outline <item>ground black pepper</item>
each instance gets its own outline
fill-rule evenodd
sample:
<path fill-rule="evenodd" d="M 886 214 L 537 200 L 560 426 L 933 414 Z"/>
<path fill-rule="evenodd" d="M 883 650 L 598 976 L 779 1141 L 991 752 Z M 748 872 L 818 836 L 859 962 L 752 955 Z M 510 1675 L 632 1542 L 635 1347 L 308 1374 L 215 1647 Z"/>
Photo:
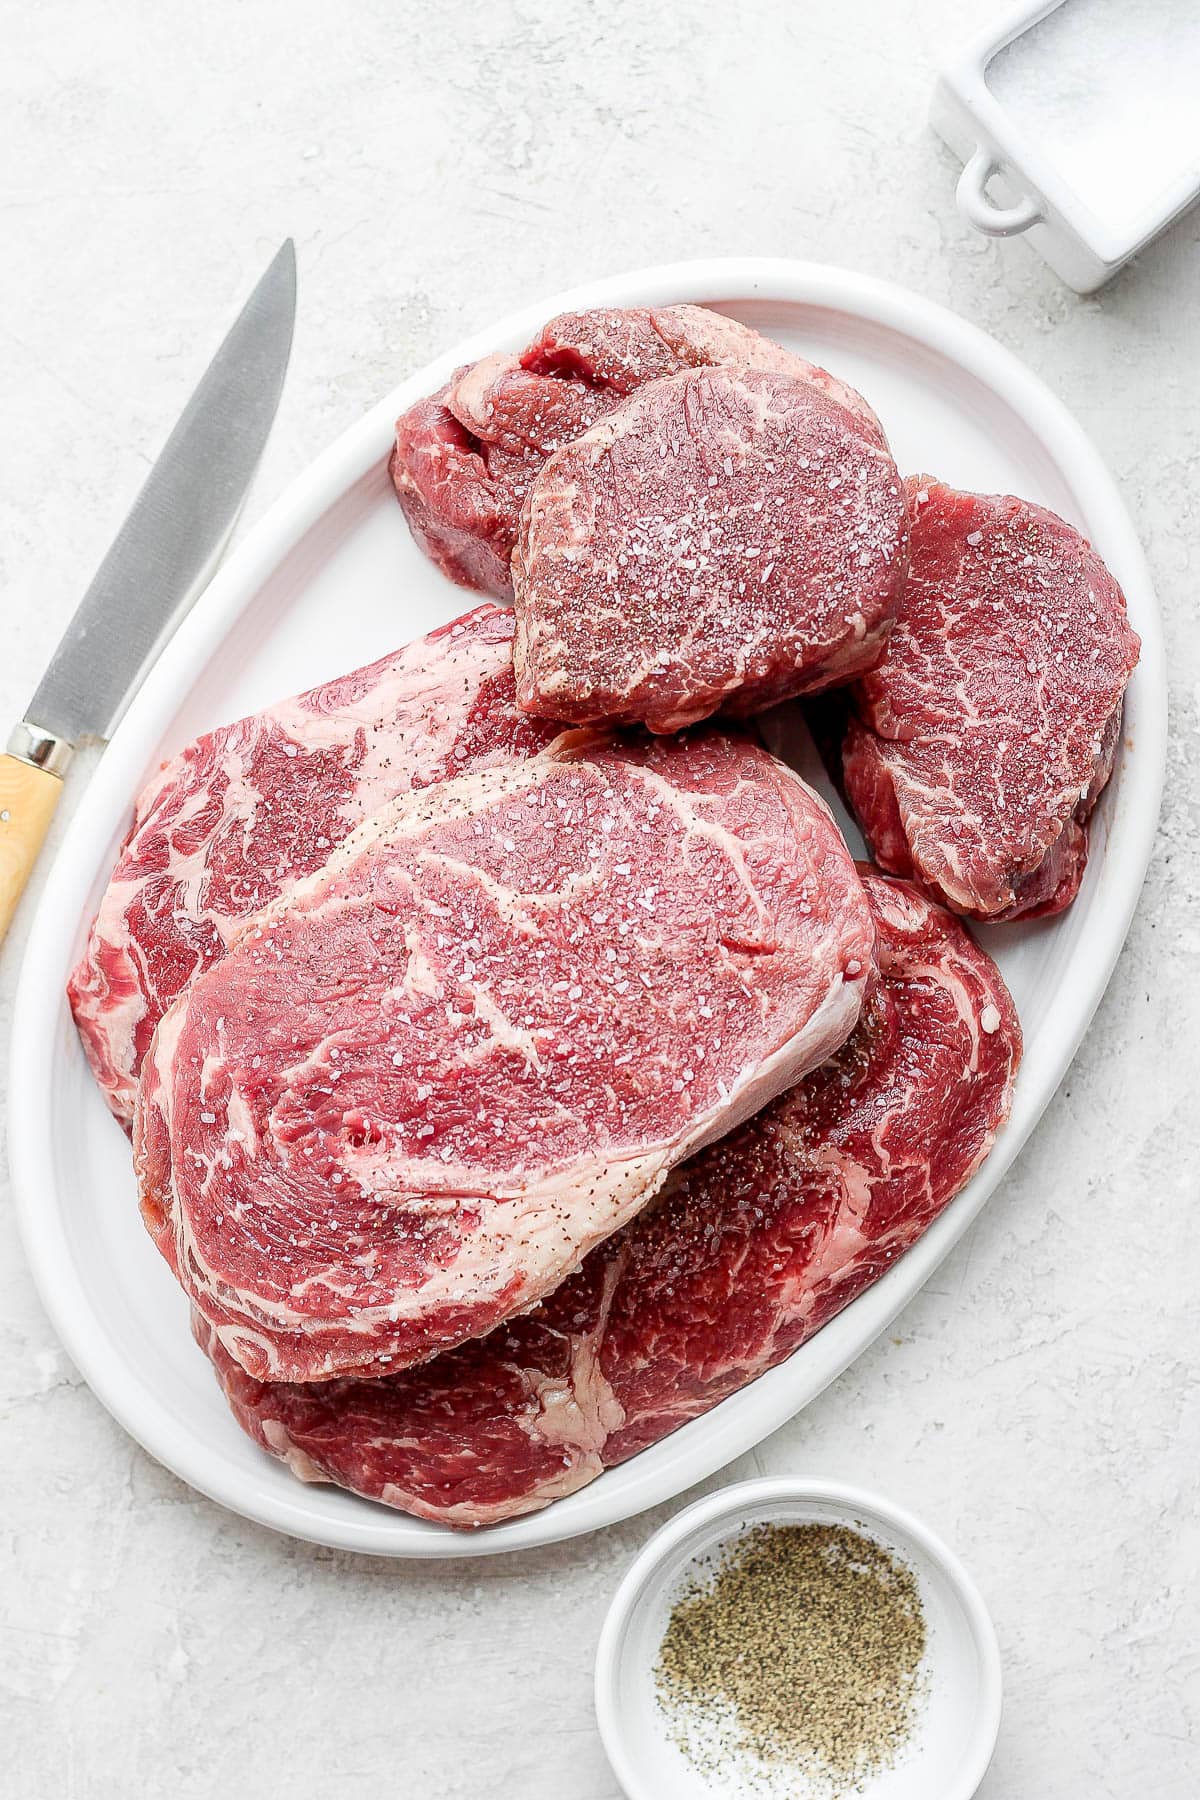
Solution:
<path fill-rule="evenodd" d="M 921 1668 L 927 1634 L 914 1572 L 878 1543 L 847 1526 L 759 1524 L 746 1532 L 683 1590 L 671 1613 L 656 1669 L 657 1693 L 679 1747 L 708 1774 L 738 1774 L 747 1787 L 833 1797 L 848 1794 L 891 1765 L 913 1731 L 922 1694 Z"/>

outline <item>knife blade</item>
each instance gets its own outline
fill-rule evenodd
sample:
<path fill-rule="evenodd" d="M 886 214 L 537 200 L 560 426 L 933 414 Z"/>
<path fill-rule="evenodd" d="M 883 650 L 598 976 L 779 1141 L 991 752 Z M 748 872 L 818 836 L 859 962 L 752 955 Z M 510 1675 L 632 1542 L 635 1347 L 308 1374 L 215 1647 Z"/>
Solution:
<path fill-rule="evenodd" d="M 205 371 L 61 640 L 0 765 L 0 937 L 1 942 L 49 825 L 72 752 L 82 740 L 108 737 L 152 662 L 197 596 L 231 532 L 276 416 L 291 348 L 296 300 L 295 247 L 289 238 L 277 253 Z"/>

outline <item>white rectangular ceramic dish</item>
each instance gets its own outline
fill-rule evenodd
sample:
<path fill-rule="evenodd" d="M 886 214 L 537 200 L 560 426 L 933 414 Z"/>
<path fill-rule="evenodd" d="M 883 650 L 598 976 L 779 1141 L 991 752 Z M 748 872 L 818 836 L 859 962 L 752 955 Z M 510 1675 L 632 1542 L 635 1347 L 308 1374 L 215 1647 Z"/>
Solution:
<path fill-rule="evenodd" d="M 743 260 L 675 265 L 607 281 L 539 302 L 417 372 L 324 455 L 246 538 L 163 655 L 105 753 L 57 860 L 31 936 L 15 1014 L 10 1104 L 12 1160 L 23 1234 L 41 1296 L 68 1350 L 104 1404 L 152 1454 L 205 1494 L 257 1521 L 319 1543 L 396 1556 L 476 1555 L 547 1543 L 605 1525 L 678 1493 L 760 1440 L 813 1398 L 870 1343 L 945 1257 L 1000 1182 L 1067 1068 L 1110 975 L 1136 903 L 1154 836 L 1165 750 L 1165 688 L 1160 624 L 1146 566 L 1118 494 L 1088 440 L 1049 392 L 1005 349 L 952 315 L 884 282 L 796 262 Z M 199 731 L 364 662 L 468 608 L 472 596 L 446 582 L 413 545 L 390 489 L 386 466 L 395 414 L 470 358 L 522 344 L 552 314 L 569 307 L 702 302 L 734 314 L 852 381 L 879 411 L 903 471 L 929 470 L 966 489 L 1013 491 L 1053 507 L 1086 531 L 1121 581 L 1144 648 L 1128 694 L 1123 748 L 1093 824 L 1093 852 L 1079 901 L 1061 919 L 987 934 L 1018 1004 L 1027 1043 L 1012 1119 L 986 1166 L 920 1242 L 878 1283 L 783 1365 L 666 1440 L 545 1511 L 470 1535 L 412 1519 L 329 1486 L 305 1486 L 241 1435 L 188 1328 L 186 1303 L 139 1221 L 128 1146 L 94 1088 L 63 999 L 64 985 L 146 772 Z"/>
<path fill-rule="evenodd" d="M 1200 12 L 1190 0 L 1024 0 L 952 59 L 938 76 L 930 122 L 965 165 L 955 195 L 961 213 L 981 234 L 1000 237 L 1025 234 L 1055 272 L 1080 294 L 1097 289 L 1200 197 Z M 991 183 L 1003 191 L 993 199 Z"/>

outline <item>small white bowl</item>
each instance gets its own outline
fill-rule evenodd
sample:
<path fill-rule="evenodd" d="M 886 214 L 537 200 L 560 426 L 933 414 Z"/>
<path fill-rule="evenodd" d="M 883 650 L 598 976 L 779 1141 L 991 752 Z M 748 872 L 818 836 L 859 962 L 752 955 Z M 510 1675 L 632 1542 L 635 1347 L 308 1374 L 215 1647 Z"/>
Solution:
<path fill-rule="evenodd" d="M 992 23 L 940 71 L 931 108 L 931 125 L 965 164 L 955 195 L 960 212 L 977 230 L 987 236 L 1008 237 L 1024 233 L 1060 278 L 1082 295 L 1096 290 L 1200 198 L 1200 158 L 1179 169 L 1163 164 L 1150 135 L 1129 147 L 1128 163 L 1143 180 L 1143 200 L 1138 211 L 1122 206 L 1104 211 L 1104 198 L 1082 199 L 1055 160 L 1053 149 L 1014 115 L 988 82 L 989 65 L 1014 42 L 1062 11 L 1064 0 L 1019 0 L 1006 16 Z M 1047 69 L 1073 60 L 1074 44 L 1061 31 L 1048 27 L 1030 48 Z M 1052 25 L 1087 30 L 1086 9 L 1073 7 Z M 1145 106 L 1153 109 L 1157 97 L 1151 83 L 1142 75 Z M 1007 191 L 1003 200 L 993 200 L 988 186 L 996 175 Z M 1118 37 L 1111 45 L 1110 61 L 1119 63 L 1125 47 Z M 1126 83 L 1140 84 L 1138 70 L 1120 65 Z M 1075 77 L 1082 92 L 1089 90 L 1085 71 Z M 1090 24 L 1104 29 L 1104 21 L 1091 17 Z"/>
<path fill-rule="evenodd" d="M 595 1696 L 598 1725 L 610 1763 L 630 1800 L 729 1800 L 743 1792 L 732 1762 L 726 1776 L 701 1771 L 671 1742 L 669 1721 L 656 1699 L 654 1670 L 670 1611 L 682 1587 L 698 1572 L 696 1562 L 758 1523 L 846 1525 L 859 1530 L 909 1565 L 917 1576 L 926 1625 L 925 1694 L 913 1736 L 894 1767 L 860 1789 L 862 1800 L 969 1800 L 982 1780 L 995 1747 L 1001 1712 L 1001 1668 L 994 1630 L 978 1590 L 957 1557 L 918 1520 L 883 1499 L 837 1483 L 786 1478 L 754 1480 L 728 1487 L 686 1509 L 651 1538 L 624 1577 L 606 1617 L 597 1652 Z"/>

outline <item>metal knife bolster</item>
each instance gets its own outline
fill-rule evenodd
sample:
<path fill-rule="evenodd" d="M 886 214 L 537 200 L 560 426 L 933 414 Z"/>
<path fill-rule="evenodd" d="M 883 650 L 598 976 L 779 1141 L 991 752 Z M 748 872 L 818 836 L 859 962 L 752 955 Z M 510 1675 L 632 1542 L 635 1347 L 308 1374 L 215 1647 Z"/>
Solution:
<path fill-rule="evenodd" d="M 7 744 L 7 752 L 20 760 L 60 778 L 64 776 L 74 753 L 74 746 L 66 740 L 26 719 L 13 729 Z"/>

